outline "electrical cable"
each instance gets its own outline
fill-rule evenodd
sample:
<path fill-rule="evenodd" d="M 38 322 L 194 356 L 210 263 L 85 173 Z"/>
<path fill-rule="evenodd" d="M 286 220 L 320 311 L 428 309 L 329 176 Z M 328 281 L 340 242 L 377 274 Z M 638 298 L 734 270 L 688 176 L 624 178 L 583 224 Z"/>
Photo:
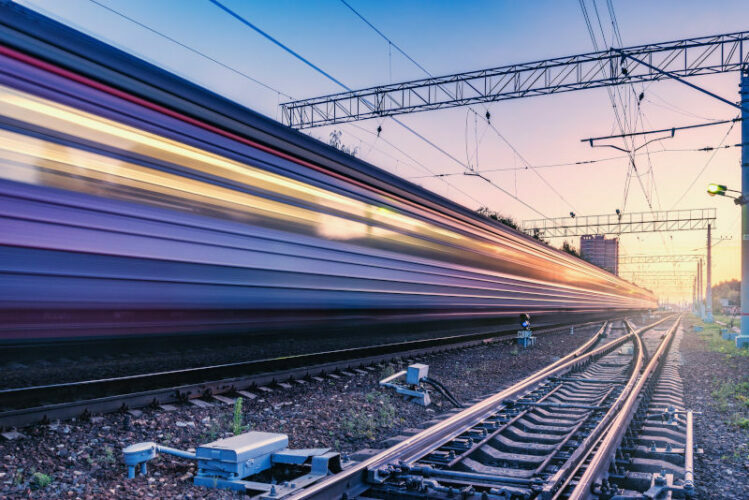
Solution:
<path fill-rule="evenodd" d="M 722 139 L 718 147 L 712 150 L 712 153 L 706 162 L 692 181 L 683 193 L 678 199 L 672 206 L 672 210 L 680 203 L 694 185 L 710 164 L 715 157 L 718 151 L 720 150 L 723 143 L 726 140 L 733 129 L 737 121 L 732 121 L 728 130 Z"/>
<path fill-rule="evenodd" d="M 339 0 L 348 8 L 358 17 L 384 39 L 393 47 L 411 62 L 430 77 L 434 77 L 431 73 L 410 56 L 395 43 L 371 23 L 345 0 Z"/>
<path fill-rule="evenodd" d="M 240 22 L 282 49 L 327 78 L 350 92 L 351 89 L 310 61 L 252 23 L 245 18 L 227 7 L 217 0 L 207 0 Z"/>
<path fill-rule="evenodd" d="M 410 56 L 348 3 L 344 0 L 340 0 L 342 3 L 386 41 L 394 46 L 405 57 L 432 78 L 432 74 Z M 513 151 L 516 155 L 520 157 L 527 166 L 533 168 L 531 164 L 520 155 L 516 148 L 500 134 L 487 117 L 489 114 L 488 108 L 484 117 L 469 106 L 469 111 L 486 122 Z M 540 212 L 524 202 L 514 195 L 505 190 L 486 177 L 479 176 L 484 180 L 501 191 L 545 218 L 551 220 Z M 534 170 L 534 172 L 550 189 L 574 210 L 575 208 L 544 178 L 540 174 Z M 467 130 L 468 126 L 466 118 L 466 139 L 465 137 L 467 164 L 463 165 L 469 175 L 471 175 L 475 169 L 470 166 L 470 157 L 468 153 L 468 147 Z M 444 154 L 457 161 L 454 157 L 443 151 Z M 400 124 L 400 121 L 390 116 L 395 121 Z M 478 158 L 478 149 L 476 152 L 476 161 Z M 449 90 L 444 91 L 450 96 Z"/>
<path fill-rule="evenodd" d="M 284 96 L 291 100 L 296 98 L 263 82 L 198 50 L 183 43 L 127 15 L 96 0 L 89 0 L 89 1 L 106 10 L 146 30 L 171 42 L 191 52 L 255 83 L 269 90 L 274 92 L 279 96 Z M 479 205 L 483 205 L 480 201 L 460 189 L 454 188 L 459 192 Z M 395 158 L 370 144 L 369 152 L 374 149 L 385 155 Z M 417 163 L 421 167 L 432 173 L 423 164 Z M 350 134 L 361 142 L 362 140 L 353 134 Z M 405 155 L 403 151 L 396 147 L 395 149 Z M 409 159 L 414 160 L 410 156 L 406 155 Z M 388 142 L 389 145 L 394 146 Z"/>
<path fill-rule="evenodd" d="M 530 167 L 533 172 L 564 202 L 575 212 L 578 210 L 560 193 L 538 172 L 531 165 L 520 153 L 496 128 L 490 121 L 488 125 L 495 133 L 514 153 L 526 166 Z M 475 113 L 475 110 L 470 110 Z"/>
<path fill-rule="evenodd" d="M 217 0 L 207 0 L 246 26 L 259 34 L 271 42 L 344 89 L 350 92 L 353 90 L 295 51 L 232 10 L 227 7 Z M 456 163 L 467 169 L 466 165 L 451 154 L 409 126 L 393 116 L 388 117 L 402 127 L 443 154 Z M 551 221 L 551 219 L 519 198 L 517 198 L 488 179 L 483 178 L 493 186 L 541 216 Z M 374 108 L 372 104 L 365 100 L 364 103 Z"/>
<path fill-rule="evenodd" d="M 625 121 L 621 118 L 614 95 L 616 94 L 626 113 L 626 106 L 619 92 L 618 87 L 613 90 L 608 85 L 606 89 L 609 96 L 619 130 L 623 134 L 628 133 L 628 126 L 625 113 Z M 627 144 L 626 138 L 622 138 L 630 157 L 630 164 L 628 168 L 627 178 L 623 197 L 622 210 L 625 209 L 628 196 L 630 178 L 633 170 L 636 174 L 637 170 L 634 154 L 634 139 L 632 139 L 632 144 Z M 579 3 L 585 23 L 593 45 L 596 52 L 600 51 L 588 12 L 585 4 L 585 0 L 579 0 Z M 641 178 L 637 174 L 637 178 L 647 202 L 652 212 L 653 207 Z M 604 64 L 600 60 L 601 71 L 605 72 Z"/>
<path fill-rule="evenodd" d="M 89 0 L 89 1 L 110 12 L 140 27 L 177 45 L 208 60 L 269 90 L 293 100 L 293 97 L 253 77 L 214 58 L 169 36 L 134 19 L 119 11 L 104 4 L 97 0 Z"/>
<path fill-rule="evenodd" d="M 463 408 L 464 406 L 442 383 L 436 380 L 429 377 L 422 377 L 421 381 L 430 385 L 436 389 L 457 408 Z"/>

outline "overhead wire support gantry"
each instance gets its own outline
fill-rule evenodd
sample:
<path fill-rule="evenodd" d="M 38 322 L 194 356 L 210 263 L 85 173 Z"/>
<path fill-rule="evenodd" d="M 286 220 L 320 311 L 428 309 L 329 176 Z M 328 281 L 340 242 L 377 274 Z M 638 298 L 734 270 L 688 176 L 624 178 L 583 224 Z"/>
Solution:
<path fill-rule="evenodd" d="M 706 257 L 702 254 L 690 254 L 670 255 L 639 255 L 619 256 L 619 263 L 620 267 L 624 265 L 658 264 L 665 263 L 678 263 L 693 262 Z"/>
<path fill-rule="evenodd" d="M 669 210 L 640 212 L 630 212 L 618 214 L 607 214 L 532 220 L 522 222 L 522 230 L 529 234 L 537 234 L 544 238 L 566 237 L 600 234 L 644 233 L 649 232 L 703 230 L 711 224 L 715 228 L 716 214 L 716 208 L 704 208 L 700 209 Z"/>
<path fill-rule="evenodd" d="M 282 103 L 282 114 L 285 124 L 295 128 L 307 128 L 422 111 L 609 86 L 738 71 L 749 62 L 746 43 L 749 39 L 749 31 L 613 49 L 436 77 L 432 77 L 344 92 L 324 96 Z"/>

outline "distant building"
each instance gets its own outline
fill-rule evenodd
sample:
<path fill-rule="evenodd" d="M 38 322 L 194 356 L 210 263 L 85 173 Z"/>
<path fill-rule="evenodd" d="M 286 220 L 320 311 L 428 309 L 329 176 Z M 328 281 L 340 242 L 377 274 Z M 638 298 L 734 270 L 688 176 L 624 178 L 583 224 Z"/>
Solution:
<path fill-rule="evenodd" d="M 619 238 L 605 238 L 604 235 L 582 235 L 580 243 L 580 249 L 582 258 L 595 265 L 611 272 L 618 276 Z"/>

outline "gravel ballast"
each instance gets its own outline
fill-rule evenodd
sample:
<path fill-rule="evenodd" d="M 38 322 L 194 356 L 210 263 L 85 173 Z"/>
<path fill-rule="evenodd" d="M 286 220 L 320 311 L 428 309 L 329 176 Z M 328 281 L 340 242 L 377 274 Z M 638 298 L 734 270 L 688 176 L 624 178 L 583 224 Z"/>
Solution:
<path fill-rule="evenodd" d="M 695 454 L 695 476 L 698 498 L 733 499 L 749 499 L 749 415 L 749 353 L 736 350 L 731 341 L 722 341 L 718 326 L 699 323 L 695 320 L 688 320 L 681 344 L 682 364 L 681 375 L 684 380 L 686 407 L 698 413 L 694 418 L 695 445 L 703 450 L 703 454 Z M 696 323 L 706 328 L 703 332 L 695 332 L 692 326 Z"/>
<path fill-rule="evenodd" d="M 211 408 L 199 408 L 186 403 L 171 411 L 151 409 L 140 412 L 104 415 L 88 421 L 74 421 L 43 425 L 21 430 L 25 437 L 8 441 L 0 440 L 0 498 L 201 498 L 209 494 L 216 498 L 230 498 L 238 495 L 229 491 L 209 490 L 193 486 L 194 463 L 164 455 L 149 463 L 149 476 L 127 480 L 120 450 L 130 444 L 149 441 L 184 449 L 232 435 L 232 406 L 213 400 Z M 428 421 L 445 415 L 453 407 L 438 394 L 433 394 L 433 405 L 425 408 L 409 403 L 378 387 L 378 379 L 401 367 L 385 366 L 369 372 L 293 385 L 287 389 L 276 387 L 269 393 L 257 390 L 255 399 L 243 399 L 243 429 L 287 433 L 292 448 L 330 447 L 343 453 L 350 453 L 360 449 L 381 447 L 384 440 L 423 426 Z M 574 336 L 567 331 L 543 334 L 535 347 L 523 351 L 510 342 L 494 343 L 428 357 L 424 361 L 430 365 L 430 376 L 442 382 L 461 401 L 468 402 L 516 382 L 571 351 L 589 338 L 598 328 L 576 328 Z"/>

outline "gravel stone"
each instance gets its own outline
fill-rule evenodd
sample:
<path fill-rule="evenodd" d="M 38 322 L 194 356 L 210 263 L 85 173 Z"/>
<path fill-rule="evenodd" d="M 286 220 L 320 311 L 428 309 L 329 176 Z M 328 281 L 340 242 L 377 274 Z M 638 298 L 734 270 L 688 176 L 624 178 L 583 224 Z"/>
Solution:
<path fill-rule="evenodd" d="M 22 430 L 29 439 L 0 442 L 0 498 L 204 498 L 239 498 L 236 492 L 195 487 L 191 482 L 196 470 L 194 462 L 163 455 L 149 463 L 149 476 L 127 480 L 121 449 L 134 443 L 151 441 L 181 449 L 187 449 L 232 435 L 233 406 L 220 404 L 207 407 L 179 404 L 175 410 L 144 409 L 138 419 L 127 413 L 105 414 L 94 421 L 79 421 L 36 426 Z M 451 415 L 452 406 L 437 393 L 432 393 L 433 405 L 426 408 L 410 403 L 379 387 L 378 380 L 402 368 L 403 364 L 382 366 L 351 377 L 327 378 L 294 385 L 282 391 L 264 392 L 261 397 L 243 400 L 243 431 L 252 430 L 287 433 L 292 448 L 329 447 L 348 454 L 366 448 L 380 448 L 384 440 L 424 426 L 425 422 Z M 469 402 L 495 392 L 525 377 L 569 352 L 591 337 L 597 328 L 576 328 L 574 336 L 566 332 L 541 334 L 535 347 L 524 350 L 510 342 L 490 343 L 467 349 L 426 356 L 423 361 L 430 366 L 430 377 L 440 381 L 461 401 Z M 43 490 L 31 490 L 30 479 L 34 472 L 46 473 L 54 480 Z M 747 471 L 732 467 L 734 479 Z M 717 469 L 724 475 L 725 462 Z M 58 454 L 60 449 L 66 450 L 66 457 Z"/>
<path fill-rule="evenodd" d="M 732 423 L 732 416 L 742 412 L 746 417 L 749 401 L 729 400 L 725 404 L 712 394 L 726 382 L 737 383 L 749 383 L 749 356 L 737 356 L 709 350 L 707 343 L 699 334 L 693 331 L 692 322 L 688 322 L 680 347 L 683 363 L 680 372 L 684 381 L 686 408 L 702 413 L 694 415 L 694 433 L 696 446 L 703 449 L 704 453 L 695 455 L 695 478 L 698 499 L 749 499 L 749 431 Z"/>

